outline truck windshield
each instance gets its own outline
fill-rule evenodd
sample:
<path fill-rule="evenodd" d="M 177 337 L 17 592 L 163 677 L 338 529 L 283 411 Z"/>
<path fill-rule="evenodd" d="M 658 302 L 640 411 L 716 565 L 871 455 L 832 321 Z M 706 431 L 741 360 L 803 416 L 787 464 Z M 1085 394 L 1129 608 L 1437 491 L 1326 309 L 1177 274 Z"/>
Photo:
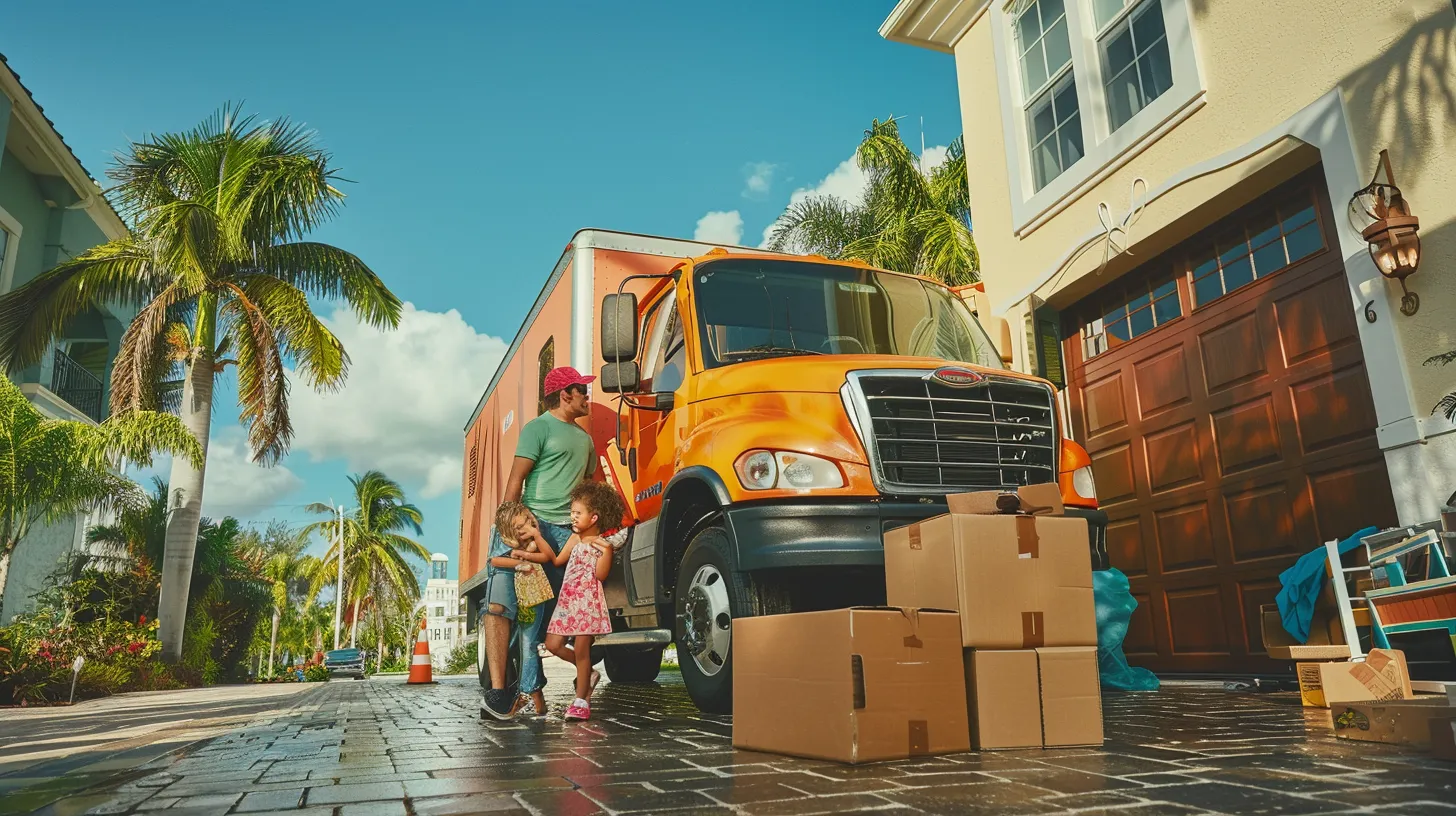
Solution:
<path fill-rule="evenodd" d="M 963 302 L 946 288 L 907 276 L 811 262 L 728 258 L 698 266 L 693 284 L 706 366 L 711 368 L 748 360 L 782 356 L 859 354 L 930 357 L 1001 369 L 1003 365 L 989 339 Z"/>

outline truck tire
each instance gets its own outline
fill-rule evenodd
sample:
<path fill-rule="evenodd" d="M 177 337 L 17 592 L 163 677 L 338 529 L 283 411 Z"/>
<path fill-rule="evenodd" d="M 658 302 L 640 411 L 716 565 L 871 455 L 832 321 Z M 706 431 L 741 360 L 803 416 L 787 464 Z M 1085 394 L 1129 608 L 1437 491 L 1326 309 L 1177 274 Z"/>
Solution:
<path fill-rule="evenodd" d="M 655 681 L 660 671 L 664 646 L 633 647 L 623 646 L 606 649 L 604 659 L 607 677 L 613 683 L 651 683 Z"/>
<path fill-rule="evenodd" d="M 726 714 L 732 712 L 732 619 L 791 611 L 786 596 L 754 581 L 750 575 L 738 570 L 733 542 L 723 527 L 710 526 L 697 533 L 689 544 L 679 568 L 676 592 L 674 634 L 685 684 L 693 702 L 704 712 Z"/>

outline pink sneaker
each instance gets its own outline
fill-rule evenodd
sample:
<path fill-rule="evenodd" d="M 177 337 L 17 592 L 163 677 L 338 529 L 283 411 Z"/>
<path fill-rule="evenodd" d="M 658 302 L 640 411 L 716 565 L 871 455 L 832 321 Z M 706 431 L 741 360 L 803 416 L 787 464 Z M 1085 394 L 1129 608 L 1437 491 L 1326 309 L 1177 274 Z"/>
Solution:
<path fill-rule="evenodd" d="M 579 721 L 586 721 L 590 719 L 590 708 L 587 706 L 580 706 L 573 703 L 565 712 L 564 719 L 570 721 L 574 720 Z"/>

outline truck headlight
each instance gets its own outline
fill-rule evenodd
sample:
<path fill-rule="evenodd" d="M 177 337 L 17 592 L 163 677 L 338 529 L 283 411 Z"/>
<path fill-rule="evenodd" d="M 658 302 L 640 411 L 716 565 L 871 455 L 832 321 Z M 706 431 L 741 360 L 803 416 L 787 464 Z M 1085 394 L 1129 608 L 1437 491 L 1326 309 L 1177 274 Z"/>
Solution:
<path fill-rule="evenodd" d="M 811 489 L 832 489 L 844 486 L 844 478 L 837 465 L 827 459 L 802 453 L 777 451 L 755 450 L 746 453 L 738 459 L 735 469 L 743 486 L 750 490 L 764 490 L 776 488 L 804 490 Z"/>
<path fill-rule="evenodd" d="M 1096 498 L 1095 482 L 1091 466 L 1083 466 L 1075 470 L 1072 475 L 1072 485 L 1075 492 L 1082 498 L 1091 500 Z"/>

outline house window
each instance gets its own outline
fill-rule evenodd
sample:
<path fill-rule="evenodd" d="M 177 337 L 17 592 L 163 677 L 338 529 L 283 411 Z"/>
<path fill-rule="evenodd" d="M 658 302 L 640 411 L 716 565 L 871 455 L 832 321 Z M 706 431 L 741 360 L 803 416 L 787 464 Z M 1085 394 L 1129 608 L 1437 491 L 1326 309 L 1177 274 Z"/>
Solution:
<path fill-rule="evenodd" d="M 538 398 L 538 416 L 547 412 L 545 385 L 547 375 L 555 366 L 554 336 L 546 340 L 538 356 L 538 371 L 539 375 Z"/>
<path fill-rule="evenodd" d="M 1024 8 L 1016 19 L 1016 34 L 1024 97 L 1027 101 L 1026 116 L 1035 186 L 1039 190 L 1082 157 L 1084 148 L 1066 11 L 1062 0 L 1036 0 Z"/>
<path fill-rule="evenodd" d="M 1166 323 L 1182 316 L 1182 306 L 1179 299 L 1176 273 L 1171 272 L 1159 278 L 1145 280 L 1118 292 L 1101 316 L 1085 324 L 1082 329 L 1084 357 L 1090 359 Z"/>
<path fill-rule="evenodd" d="M 1160 0 L 1144 0 L 1124 14 L 1127 0 L 1094 0 L 1097 26 L 1102 33 L 1099 37 L 1110 129 L 1115 131 L 1145 107 L 1172 87 L 1172 66 Z"/>
<path fill-rule="evenodd" d="M 1232 225 L 1192 260 L 1192 288 L 1195 306 L 1202 306 L 1259 279 L 1274 273 L 1322 249 L 1324 244 L 1311 192 L 1307 191 L 1298 197 Z"/>

